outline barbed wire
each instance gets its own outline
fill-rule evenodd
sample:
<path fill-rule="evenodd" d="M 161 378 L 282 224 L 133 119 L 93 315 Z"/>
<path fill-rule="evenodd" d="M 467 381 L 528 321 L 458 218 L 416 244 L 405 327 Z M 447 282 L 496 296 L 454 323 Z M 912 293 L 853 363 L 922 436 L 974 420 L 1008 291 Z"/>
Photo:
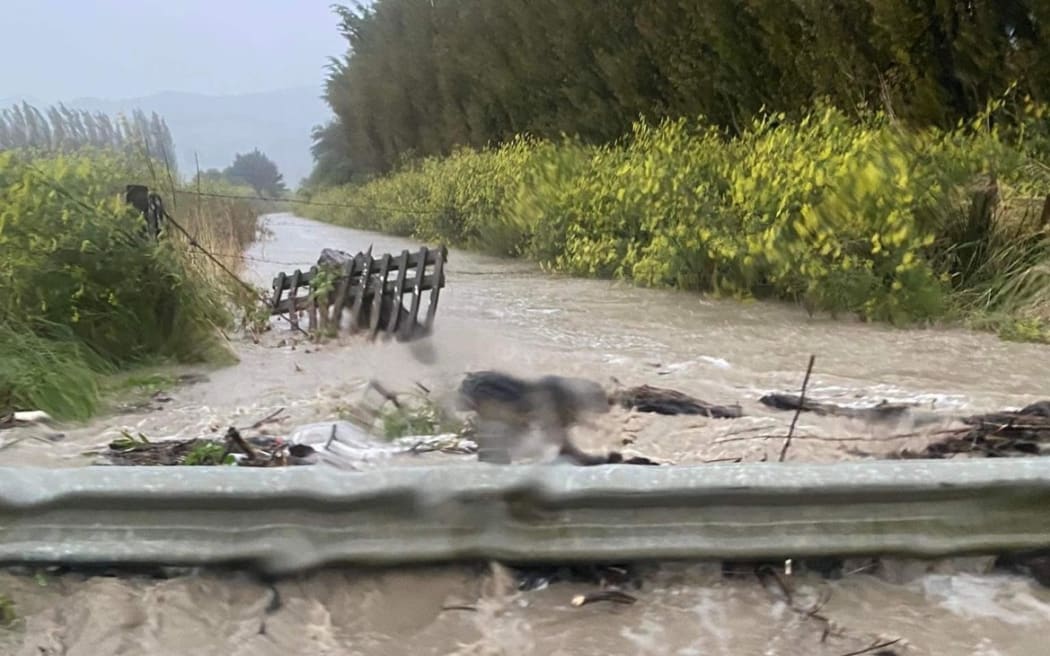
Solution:
<path fill-rule="evenodd" d="M 289 267 L 293 267 L 307 270 L 316 265 L 316 262 L 278 260 L 245 254 L 210 251 L 217 257 L 233 260 L 239 258 L 246 261 L 264 264 L 270 264 Z M 508 274 L 528 274 L 536 272 L 531 269 L 519 269 L 521 270 L 499 271 L 457 271 L 456 276 L 504 276 Z M 189 251 L 192 254 L 196 251 Z"/>
<path fill-rule="evenodd" d="M 215 255 L 200 244 L 199 240 L 178 222 L 168 211 L 161 200 L 160 210 L 165 220 L 186 238 L 191 248 L 195 248 L 222 271 L 254 297 L 264 307 L 270 307 L 270 302 L 264 290 L 245 281 L 227 266 Z M 35 166 L 30 165 L 29 170 L 35 173 L 43 182 L 54 190 L 79 206 L 95 215 L 100 215 L 99 209 L 95 207 L 76 194 L 67 189 L 58 179 Z M 309 335 L 292 318 L 282 313 L 277 314 L 300 332 Z"/>
<path fill-rule="evenodd" d="M 244 254 L 226 253 L 212 252 L 215 256 L 228 259 L 242 259 L 246 261 L 254 262 L 264 264 L 272 264 L 282 266 L 302 268 L 304 267 L 309 268 L 315 264 L 305 264 L 302 262 L 276 260 L 272 259 Z"/>
<path fill-rule="evenodd" d="M 262 263 L 301 268 L 311 266 L 296 262 L 288 262 L 253 256 L 246 253 L 231 254 L 213 252 L 203 246 L 197 237 L 188 230 L 170 213 L 161 200 L 160 209 L 164 219 L 187 240 L 189 247 L 188 254 L 192 254 L 195 250 L 211 262 L 265 307 L 269 307 L 271 303 L 263 289 L 247 282 L 225 264 L 220 258 L 227 258 L 233 261 L 239 259 Z M 302 204 L 336 207 L 382 209 L 412 213 L 427 213 L 439 211 L 408 208 L 395 208 L 358 204 L 341 204 L 251 196 L 205 192 L 172 188 L 172 193 L 239 200 L 274 202 L 292 202 Z M 50 187 L 84 209 L 94 214 L 98 214 L 100 210 L 67 189 L 53 176 L 31 165 L 30 169 Z M 277 312 L 278 316 L 286 321 L 295 329 L 307 334 L 290 316 Z M 487 272 L 461 272 L 461 275 L 494 275 Z"/>
<path fill-rule="evenodd" d="M 175 189 L 173 193 L 186 195 L 235 200 L 271 202 L 346 209 L 362 209 L 379 211 L 426 215 L 431 214 L 438 214 L 446 210 L 435 208 L 415 208 L 404 206 L 389 206 L 361 203 L 338 203 L 291 198 L 270 197 L 260 195 L 256 196 L 197 191 L 190 189 Z"/>

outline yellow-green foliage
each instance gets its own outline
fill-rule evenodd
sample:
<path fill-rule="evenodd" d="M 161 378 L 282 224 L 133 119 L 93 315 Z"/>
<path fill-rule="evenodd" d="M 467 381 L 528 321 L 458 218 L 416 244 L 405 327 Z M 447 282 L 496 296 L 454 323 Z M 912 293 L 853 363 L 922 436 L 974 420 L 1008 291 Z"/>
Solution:
<path fill-rule="evenodd" d="M 640 122 L 621 142 L 603 147 L 519 139 L 501 148 L 478 151 L 460 150 L 447 159 L 427 159 L 364 185 L 323 191 L 315 199 L 358 205 L 351 209 L 314 208 L 315 215 L 345 224 L 528 257 L 561 270 L 582 275 L 622 277 L 644 284 L 801 301 L 813 310 L 854 313 L 867 319 L 901 322 L 932 320 L 962 311 L 1022 313 L 1039 299 L 1045 304 L 1050 284 L 1045 272 L 1050 256 L 1045 232 L 1015 216 L 1007 239 L 1003 208 L 1021 197 L 1050 193 L 1048 170 L 1016 137 L 1006 138 L 980 120 L 951 131 L 898 129 L 884 114 L 872 113 L 859 122 L 832 108 L 819 107 L 794 123 L 782 115 L 763 117 L 733 140 L 704 123 L 670 119 L 655 125 Z M 1000 209 L 989 213 L 972 212 L 974 193 L 988 187 L 992 175 L 998 186 Z M 417 214 L 368 208 L 376 206 L 434 210 Z M 1024 275 L 1025 295 L 1006 293 Z"/>
<path fill-rule="evenodd" d="M 126 183 L 150 180 L 145 170 L 123 155 L 105 151 L 81 150 L 71 154 L 39 156 L 17 151 L 0 152 L 0 318 L 0 352 L 8 355 L 0 369 L 0 414 L 11 407 L 49 410 L 60 416 L 82 418 L 94 411 L 99 389 L 91 376 L 156 358 L 168 358 L 184 362 L 209 360 L 228 355 L 214 328 L 230 321 L 224 288 L 190 254 L 186 241 L 174 235 L 156 242 L 146 238 L 143 217 L 122 200 Z M 214 231 L 209 242 L 238 253 L 250 228 L 235 227 L 233 214 L 211 216 Z M 207 223 L 202 216 L 184 220 L 190 230 Z M 34 353 L 23 353 L 28 344 Z"/>
<path fill-rule="evenodd" d="M 335 218 L 344 224 L 428 240 L 440 240 L 482 250 L 512 254 L 521 236 L 506 220 L 506 208 L 510 202 L 509 195 L 515 193 L 523 173 L 538 154 L 553 150 L 549 145 L 518 138 L 496 151 L 458 150 L 447 159 L 430 158 L 408 163 L 397 175 L 379 178 L 361 187 L 325 190 L 313 200 L 344 203 L 347 207 L 336 210 L 325 208 L 314 213 L 321 218 Z"/>
<path fill-rule="evenodd" d="M 11 153 L 0 158 L 0 285 L 6 292 L 0 300 L 0 314 L 33 325 L 42 321 L 69 326 L 77 337 L 108 361 L 127 362 L 151 355 L 172 355 L 192 359 L 203 355 L 200 349 L 209 345 L 210 323 L 224 321 L 222 303 L 187 270 L 185 253 L 166 240 L 154 244 L 144 237 L 142 217 L 122 200 L 119 183 L 132 177 L 130 169 L 117 157 L 82 154 L 24 161 Z"/>

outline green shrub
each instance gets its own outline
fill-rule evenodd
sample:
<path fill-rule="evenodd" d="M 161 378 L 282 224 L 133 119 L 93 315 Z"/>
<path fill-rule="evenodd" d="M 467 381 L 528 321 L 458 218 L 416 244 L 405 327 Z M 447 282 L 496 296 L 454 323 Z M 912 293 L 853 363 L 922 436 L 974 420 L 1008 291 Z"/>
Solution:
<path fill-rule="evenodd" d="M 17 318 L 31 327 L 41 322 L 69 326 L 74 336 L 104 359 L 118 366 L 158 355 L 193 361 L 205 360 L 214 345 L 214 325 L 228 321 L 221 295 L 192 272 L 186 252 L 170 240 L 151 241 L 142 234 L 142 217 L 119 196 L 120 181 L 131 178 L 131 172 L 120 159 L 93 152 L 31 161 L 10 154 L 0 155 L 0 286 L 6 291 L 0 301 L 0 316 Z"/>
<path fill-rule="evenodd" d="M 159 359 L 186 362 L 216 361 L 232 357 L 215 329 L 231 322 L 226 282 L 174 229 L 158 242 L 146 238 L 142 216 L 123 201 L 125 184 L 151 180 L 142 163 L 117 152 L 86 149 L 67 154 L 38 156 L 24 151 L 0 152 L 0 290 L 0 413 L 7 408 L 43 409 L 63 418 L 85 418 L 98 407 L 98 375 Z M 256 218 L 249 206 L 222 209 L 217 202 L 199 203 L 192 214 L 184 205 L 177 215 L 191 232 L 203 231 L 199 240 L 234 263 L 245 244 L 254 238 Z M 169 211 L 174 205 L 169 194 L 163 194 Z"/>
<path fill-rule="evenodd" d="M 361 228 L 375 229 L 502 254 L 527 256 L 549 267 L 580 275 L 626 278 L 647 285 L 676 287 L 721 294 L 793 300 L 817 310 L 903 324 L 957 317 L 1002 315 L 1023 320 L 1012 332 L 1026 337 L 1045 333 L 1050 297 L 1050 250 L 1045 227 L 1031 221 L 1050 189 L 1044 107 L 1028 103 L 1010 135 L 990 126 L 1001 102 L 970 124 L 950 130 L 904 130 L 882 113 L 868 113 L 860 121 L 823 104 L 797 122 L 782 115 L 763 116 L 732 139 L 702 121 L 666 120 L 654 125 L 639 121 L 621 142 L 605 146 L 518 139 L 500 148 L 458 151 L 446 159 L 431 158 L 412 163 L 391 175 L 361 185 L 323 190 L 314 199 L 355 205 L 350 209 L 313 208 L 315 216 Z"/>

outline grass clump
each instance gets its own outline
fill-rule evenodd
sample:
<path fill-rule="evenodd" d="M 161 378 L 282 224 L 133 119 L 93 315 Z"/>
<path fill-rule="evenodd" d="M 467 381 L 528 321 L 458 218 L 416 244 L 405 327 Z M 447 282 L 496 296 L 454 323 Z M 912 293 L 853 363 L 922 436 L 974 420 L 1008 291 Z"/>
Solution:
<path fill-rule="evenodd" d="M 50 338 L 44 337 L 22 326 L 0 323 L 0 416 L 16 409 L 44 409 L 53 416 L 79 420 L 89 418 L 98 408 L 101 375 L 110 369 L 104 361 L 67 333 L 63 337 L 58 329 L 50 330 Z"/>
<path fill-rule="evenodd" d="M 216 329 L 232 323 L 228 292 L 216 267 L 193 252 L 186 240 L 172 230 L 158 242 L 146 238 L 142 217 L 122 199 L 125 184 L 148 178 L 147 171 L 131 157 L 110 151 L 85 149 L 65 154 L 36 155 L 26 151 L 0 152 L 0 287 L 5 291 L 0 297 L 0 410 L 41 409 L 60 419 L 84 419 L 97 410 L 102 376 L 159 361 L 190 363 L 231 361 L 232 356 Z M 204 245 L 227 257 L 230 266 L 237 267 L 243 247 L 254 237 L 256 214 L 251 206 L 202 203 L 193 212 L 177 213 L 181 223 Z"/>
<path fill-rule="evenodd" d="M 225 446 L 219 442 L 203 441 L 199 441 L 185 456 L 182 464 L 186 466 L 208 466 L 231 465 L 235 463 L 235 459 L 232 454 L 228 454 Z"/>
<path fill-rule="evenodd" d="M 458 428 L 446 419 L 443 412 L 433 402 L 423 402 L 416 406 L 410 407 L 394 408 L 384 411 L 381 417 L 381 424 L 383 436 L 387 439 L 392 440 L 407 436 L 437 435 L 446 432 L 454 432 Z"/>
<path fill-rule="evenodd" d="M 0 592 L 0 627 L 7 627 L 13 625 L 18 618 L 14 602 L 10 597 Z"/>
<path fill-rule="evenodd" d="M 380 416 L 380 423 L 383 436 L 389 440 L 410 436 L 438 435 L 445 433 L 457 433 L 462 427 L 462 423 L 453 417 L 437 402 L 427 397 L 419 397 L 410 403 L 404 402 L 397 406 L 385 409 Z"/>
<path fill-rule="evenodd" d="M 363 400 L 358 403 L 337 408 L 337 413 L 341 418 L 354 423 L 373 433 L 378 433 L 389 441 L 409 436 L 431 436 L 449 433 L 460 433 L 464 428 L 464 423 L 448 408 L 438 400 L 431 397 L 428 389 L 417 383 L 418 390 L 401 393 L 391 392 L 373 381 L 368 390 L 376 390 L 382 398 L 382 402 L 377 404 L 367 403 Z"/>
<path fill-rule="evenodd" d="M 1050 241 L 1041 208 L 1050 188 L 1047 140 L 1041 136 L 1049 108 L 1029 103 L 1009 135 L 990 125 L 1004 104 L 992 104 L 980 119 L 951 129 L 904 130 L 885 114 L 873 111 L 859 120 L 831 107 L 818 106 L 798 121 L 779 115 L 763 116 L 732 138 L 703 121 L 666 120 L 654 125 L 642 121 L 618 143 L 601 146 L 520 138 L 500 147 L 413 162 L 392 174 L 363 184 L 314 192 L 313 199 L 349 205 L 343 209 L 318 209 L 318 218 L 491 252 L 531 258 L 551 268 L 579 275 L 624 278 L 645 285 L 674 287 L 728 296 L 780 299 L 799 303 L 812 310 L 904 325 L 958 319 L 1025 339 L 1046 339 L 1050 304 Z"/>

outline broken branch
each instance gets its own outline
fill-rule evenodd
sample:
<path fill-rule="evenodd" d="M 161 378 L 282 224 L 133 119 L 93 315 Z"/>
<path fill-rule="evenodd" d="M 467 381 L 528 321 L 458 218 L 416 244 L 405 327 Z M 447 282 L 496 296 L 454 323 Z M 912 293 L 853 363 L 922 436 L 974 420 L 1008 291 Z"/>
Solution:
<path fill-rule="evenodd" d="M 874 652 L 891 646 L 900 642 L 900 638 L 897 639 L 886 641 L 872 645 L 864 649 L 850 652 L 842 655 L 843 656 L 857 656 Z"/>
<path fill-rule="evenodd" d="M 231 426 L 228 430 L 226 434 L 227 439 L 233 442 L 245 454 L 249 460 L 256 460 L 258 457 L 258 452 L 247 442 L 236 428 Z"/>
<path fill-rule="evenodd" d="M 257 429 L 267 424 L 277 422 L 279 416 L 284 412 L 285 408 L 281 407 L 276 411 L 257 421 L 245 429 L 243 430 L 252 430 Z"/>

